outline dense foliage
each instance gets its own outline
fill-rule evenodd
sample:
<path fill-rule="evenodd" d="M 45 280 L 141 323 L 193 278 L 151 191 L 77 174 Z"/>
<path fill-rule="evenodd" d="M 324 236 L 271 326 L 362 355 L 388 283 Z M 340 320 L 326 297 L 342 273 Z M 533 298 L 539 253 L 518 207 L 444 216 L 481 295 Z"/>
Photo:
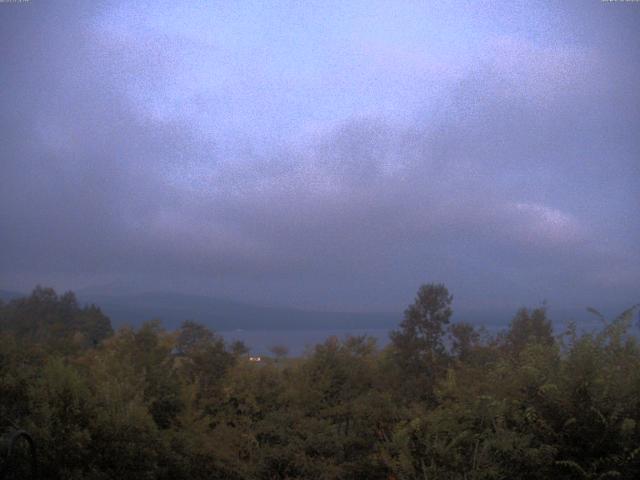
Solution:
<path fill-rule="evenodd" d="M 545 479 L 640 479 L 640 346 L 632 331 L 632 309 L 595 332 L 578 334 L 574 325 L 555 337 L 544 308 L 518 311 L 507 330 L 495 336 L 482 335 L 470 324 L 450 322 L 452 299 L 444 285 L 424 285 L 386 349 L 379 349 L 369 337 L 330 338 L 302 358 L 287 358 L 286 348 L 274 348 L 275 358 L 250 363 L 243 344 L 228 345 L 219 336 L 195 322 L 185 322 L 177 332 L 166 332 L 157 321 L 113 332 L 109 321 L 96 306 L 79 307 L 72 293 L 59 296 L 51 289 L 37 288 L 30 297 L 0 304 L 0 425 L 11 423 L 31 432 L 37 446 L 42 479 Z"/>

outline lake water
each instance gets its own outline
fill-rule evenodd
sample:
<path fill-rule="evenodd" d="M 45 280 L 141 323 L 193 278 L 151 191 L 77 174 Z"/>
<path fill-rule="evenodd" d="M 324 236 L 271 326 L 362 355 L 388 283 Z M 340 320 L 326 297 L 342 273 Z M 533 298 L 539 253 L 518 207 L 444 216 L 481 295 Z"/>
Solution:
<path fill-rule="evenodd" d="M 270 355 L 269 349 L 276 345 L 282 345 L 288 347 L 290 356 L 298 356 L 304 354 L 305 350 L 325 341 L 328 337 L 335 336 L 341 339 L 350 336 L 368 335 L 375 338 L 379 347 L 384 347 L 389 341 L 389 329 L 370 329 L 354 330 L 337 329 L 333 330 L 239 330 L 218 332 L 229 342 L 239 340 L 244 342 L 249 347 L 251 355 Z"/>

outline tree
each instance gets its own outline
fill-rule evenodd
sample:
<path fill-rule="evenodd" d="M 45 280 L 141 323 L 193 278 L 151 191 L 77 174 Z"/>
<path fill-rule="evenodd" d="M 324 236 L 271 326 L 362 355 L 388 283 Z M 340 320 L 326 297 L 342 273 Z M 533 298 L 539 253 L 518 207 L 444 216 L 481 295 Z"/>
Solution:
<path fill-rule="evenodd" d="M 100 308 L 92 304 L 78 311 L 75 316 L 74 321 L 76 329 L 85 335 L 89 346 L 96 346 L 101 342 L 113 335 L 113 329 L 109 318 L 102 312 Z"/>
<path fill-rule="evenodd" d="M 449 322 L 452 313 L 451 304 L 453 297 L 444 285 L 432 283 L 421 286 L 418 291 L 414 303 L 407 308 L 404 313 L 404 319 L 400 325 L 400 330 L 393 331 L 390 335 L 398 363 L 407 378 L 413 380 L 409 385 L 412 394 L 416 394 L 423 399 L 432 399 L 435 380 L 446 364 L 446 352 L 443 340 L 444 328 Z"/>
<path fill-rule="evenodd" d="M 225 373 L 235 362 L 242 349 L 242 345 L 238 344 L 235 351 L 229 352 L 223 338 L 210 330 L 205 326 L 193 321 L 186 321 L 181 325 L 178 335 L 174 352 L 181 357 L 180 368 L 182 377 L 192 383 L 199 384 L 199 399 L 211 403 L 217 398 L 218 391 Z"/>
<path fill-rule="evenodd" d="M 289 348 L 284 345 L 275 345 L 271 347 L 270 346 L 269 350 L 276 358 L 276 362 L 280 362 L 283 359 L 289 354 Z"/>
<path fill-rule="evenodd" d="M 230 344 L 228 349 L 235 358 L 238 358 L 246 356 L 250 350 L 248 346 L 244 342 L 240 340 L 235 340 Z"/>
<path fill-rule="evenodd" d="M 80 307 L 73 292 L 67 292 L 58 296 L 53 288 L 45 288 L 38 285 L 28 297 L 14 299 L 0 309 L 0 331 L 11 332 L 19 338 L 31 342 L 47 345 L 48 349 L 61 352 L 70 349 L 94 347 L 114 333 L 109 318 L 95 305 Z"/>
<path fill-rule="evenodd" d="M 554 343 L 553 331 L 551 321 L 547 318 L 545 306 L 533 310 L 531 313 L 525 308 L 520 309 L 512 320 L 506 337 L 506 341 L 511 350 L 515 352 L 520 352 L 528 343 L 539 343 L 549 345 Z"/>
<path fill-rule="evenodd" d="M 450 325 L 449 330 L 451 341 L 451 351 L 460 361 L 466 361 L 469 357 L 474 349 L 478 344 L 480 339 L 480 335 L 470 323 L 464 322 L 459 322 Z"/>

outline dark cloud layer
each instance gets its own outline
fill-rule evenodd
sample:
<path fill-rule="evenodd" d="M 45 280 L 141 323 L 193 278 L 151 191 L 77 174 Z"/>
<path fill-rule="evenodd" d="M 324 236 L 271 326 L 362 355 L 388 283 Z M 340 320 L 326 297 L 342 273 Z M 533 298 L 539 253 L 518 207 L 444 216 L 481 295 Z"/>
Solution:
<path fill-rule="evenodd" d="M 421 281 L 445 281 L 465 307 L 505 308 L 547 300 L 561 306 L 593 304 L 624 307 L 637 299 L 640 283 L 640 137 L 640 100 L 637 87 L 640 8 L 625 11 L 557 6 L 561 21 L 551 28 L 564 29 L 566 42 L 553 41 L 562 32 L 552 31 L 545 42 L 520 32 L 497 32 L 487 43 L 488 52 L 473 59 L 454 80 L 445 80 L 435 98 L 421 80 L 400 82 L 410 100 L 402 117 L 355 109 L 347 116 L 298 135 L 235 127 L 217 128 L 227 116 L 246 107 L 241 101 L 230 108 L 223 93 L 234 87 L 215 80 L 209 89 L 189 91 L 187 59 L 207 56 L 207 47 L 180 35 L 150 31 L 133 38 L 103 33 L 95 23 L 119 5 L 82 6 L 70 2 L 32 3 L 25 6 L 0 5 L 1 92 L 0 281 L 3 287 L 23 287 L 38 282 L 73 288 L 115 281 L 132 282 L 145 289 L 170 289 L 231 296 L 263 302 L 367 310 L 401 308 Z M 169 82 L 171 89 L 191 92 L 177 108 L 161 95 Z M 247 79 L 241 91 L 262 99 L 262 80 Z M 503 11 L 485 11 L 499 29 Z M 193 119 L 214 117 L 206 128 Z M 397 58 L 389 55 L 389 68 L 397 68 Z"/>

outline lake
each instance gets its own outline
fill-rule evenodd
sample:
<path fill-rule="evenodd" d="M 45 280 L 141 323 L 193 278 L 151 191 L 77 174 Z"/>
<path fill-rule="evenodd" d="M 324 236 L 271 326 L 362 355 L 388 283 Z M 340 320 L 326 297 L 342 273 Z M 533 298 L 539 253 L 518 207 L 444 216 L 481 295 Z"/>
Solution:
<path fill-rule="evenodd" d="M 307 348 L 313 348 L 317 343 L 322 343 L 331 336 L 336 336 L 341 339 L 349 336 L 367 335 L 376 339 L 379 347 L 384 347 L 389 341 L 389 335 L 390 329 L 373 329 L 356 330 L 344 329 L 300 330 L 239 330 L 219 332 L 227 342 L 239 340 L 244 342 L 249 347 L 251 355 L 270 355 L 269 349 L 275 345 L 282 345 L 288 347 L 290 356 L 298 356 L 303 354 Z"/>

